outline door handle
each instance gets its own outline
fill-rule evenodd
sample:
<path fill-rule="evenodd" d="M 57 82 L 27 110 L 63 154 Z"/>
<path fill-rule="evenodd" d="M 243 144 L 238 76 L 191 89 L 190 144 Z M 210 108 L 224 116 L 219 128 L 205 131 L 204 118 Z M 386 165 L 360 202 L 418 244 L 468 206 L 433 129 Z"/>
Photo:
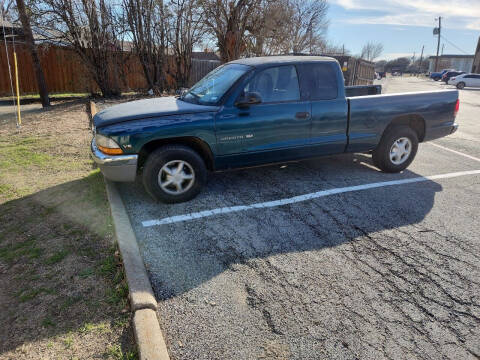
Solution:
<path fill-rule="evenodd" d="M 296 118 L 301 119 L 305 119 L 309 117 L 311 115 L 307 112 L 297 112 L 295 116 Z"/>

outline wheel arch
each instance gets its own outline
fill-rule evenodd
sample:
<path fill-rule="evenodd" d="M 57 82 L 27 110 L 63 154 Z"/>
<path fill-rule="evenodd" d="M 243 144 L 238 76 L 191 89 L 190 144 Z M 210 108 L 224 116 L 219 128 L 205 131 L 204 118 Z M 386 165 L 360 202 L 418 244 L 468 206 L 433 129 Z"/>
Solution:
<path fill-rule="evenodd" d="M 214 164 L 214 156 L 212 151 L 209 145 L 203 140 L 197 137 L 191 136 L 185 136 L 183 137 L 168 138 L 162 139 L 157 139 L 150 141 L 143 145 L 139 153 L 138 166 L 138 170 L 141 171 L 145 162 L 148 157 L 150 153 L 159 148 L 166 145 L 182 145 L 188 147 L 197 152 L 204 161 L 207 169 L 213 171 L 215 167 Z"/>
<path fill-rule="evenodd" d="M 407 126 L 411 128 L 416 132 L 419 142 L 421 142 L 424 140 L 426 131 L 426 125 L 425 121 L 423 117 L 417 114 L 409 114 L 405 115 L 401 115 L 394 118 L 392 120 L 383 131 L 382 136 L 386 133 L 393 127 L 401 125 Z"/>

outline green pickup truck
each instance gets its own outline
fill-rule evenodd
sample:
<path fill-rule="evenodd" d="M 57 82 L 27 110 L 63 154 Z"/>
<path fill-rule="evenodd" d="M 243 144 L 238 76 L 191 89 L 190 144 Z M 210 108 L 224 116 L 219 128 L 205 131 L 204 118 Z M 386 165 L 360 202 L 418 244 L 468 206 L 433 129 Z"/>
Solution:
<path fill-rule="evenodd" d="M 169 203 L 183 202 L 195 197 L 206 183 L 208 171 L 213 171 L 290 161 L 349 152 L 371 152 L 374 164 L 385 172 L 398 172 L 404 170 L 414 159 L 419 143 L 448 135 L 457 129 L 455 118 L 459 105 L 457 90 L 355 96 L 359 93 L 377 93 L 376 87 L 345 87 L 342 70 L 334 58 L 310 56 L 273 56 L 241 59 L 222 65 L 211 72 L 180 97 L 164 97 L 141 100 L 116 105 L 99 112 L 94 117 L 94 137 L 91 144 L 92 155 L 106 178 L 115 181 L 133 181 L 140 176 L 147 192 L 156 199 Z"/>

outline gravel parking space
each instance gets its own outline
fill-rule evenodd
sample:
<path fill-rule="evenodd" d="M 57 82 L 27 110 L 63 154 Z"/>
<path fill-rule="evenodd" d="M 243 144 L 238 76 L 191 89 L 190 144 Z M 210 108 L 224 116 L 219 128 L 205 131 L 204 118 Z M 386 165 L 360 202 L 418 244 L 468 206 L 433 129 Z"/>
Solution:
<path fill-rule="evenodd" d="M 294 163 L 212 174 L 206 188 L 196 199 L 182 204 L 168 205 L 156 203 L 148 197 L 139 183 L 119 186 L 159 303 L 158 313 L 171 359 L 480 359 L 480 249 L 479 226 L 480 174 L 456 174 L 452 177 L 351 191 L 273 206 L 233 210 L 195 219 L 195 214 L 169 224 L 153 225 L 149 221 L 222 208 L 275 201 L 322 191 L 374 183 L 480 170 L 480 127 L 477 123 L 480 92 L 463 90 L 461 94 L 460 127 L 457 133 L 445 139 L 420 145 L 417 157 L 408 170 L 400 174 L 384 174 L 374 168 L 368 155 L 352 154 Z M 388 78 L 385 84 L 387 92 L 397 92 L 440 89 L 446 86 L 424 78 Z M 449 151 L 450 149 L 465 153 L 471 157 Z"/>

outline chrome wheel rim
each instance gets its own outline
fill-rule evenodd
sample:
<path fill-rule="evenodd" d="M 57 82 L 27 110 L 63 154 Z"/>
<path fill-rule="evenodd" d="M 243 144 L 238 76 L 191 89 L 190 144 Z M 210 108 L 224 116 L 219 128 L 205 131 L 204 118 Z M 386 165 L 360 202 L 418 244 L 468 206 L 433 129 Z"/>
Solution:
<path fill-rule="evenodd" d="M 185 193 L 193 186 L 195 179 L 195 173 L 191 165 L 185 161 L 181 160 L 174 160 L 166 163 L 160 170 L 158 176 L 158 183 L 162 190 L 171 195 L 179 195 Z"/>
<path fill-rule="evenodd" d="M 412 148 L 412 144 L 409 138 L 403 137 L 396 140 L 393 144 L 390 150 L 390 159 L 393 164 L 398 165 L 402 164 L 409 158 Z"/>

